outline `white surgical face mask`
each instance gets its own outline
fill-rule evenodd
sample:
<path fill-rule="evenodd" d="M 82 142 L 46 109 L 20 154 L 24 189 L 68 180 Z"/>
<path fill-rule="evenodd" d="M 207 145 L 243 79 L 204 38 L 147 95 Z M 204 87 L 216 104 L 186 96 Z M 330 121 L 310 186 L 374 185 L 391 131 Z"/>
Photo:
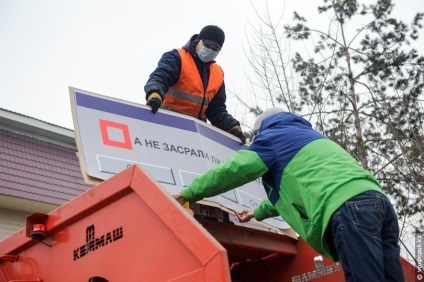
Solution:
<path fill-rule="evenodd" d="M 203 45 L 202 45 L 197 52 L 197 54 L 201 61 L 206 62 L 214 61 L 219 53 L 219 51 L 213 51 L 213 50 L 208 48 Z"/>

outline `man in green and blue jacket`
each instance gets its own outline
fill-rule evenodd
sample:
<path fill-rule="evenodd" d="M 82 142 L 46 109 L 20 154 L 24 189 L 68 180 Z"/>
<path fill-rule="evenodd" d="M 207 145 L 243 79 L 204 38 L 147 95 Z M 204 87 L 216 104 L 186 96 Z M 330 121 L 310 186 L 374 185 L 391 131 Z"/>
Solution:
<path fill-rule="evenodd" d="M 249 209 L 236 213 L 240 221 L 245 222 L 253 218 L 261 220 L 279 215 L 314 249 L 327 257 L 336 261 L 340 260 L 345 274 L 346 281 L 403 281 L 403 274 L 400 262 L 400 249 L 397 243 L 399 232 L 397 218 L 392 205 L 381 189 L 379 184 L 370 172 L 363 169 L 351 155 L 334 142 L 312 128 L 311 124 L 301 117 L 278 108 L 273 108 L 266 111 L 257 118 L 254 128 L 256 135 L 248 149 L 239 151 L 225 162 L 220 164 L 193 180 L 191 184 L 179 193 L 174 194 L 174 198 L 181 203 L 188 201 L 193 202 L 228 191 L 261 177 L 268 198 L 253 210 Z"/>

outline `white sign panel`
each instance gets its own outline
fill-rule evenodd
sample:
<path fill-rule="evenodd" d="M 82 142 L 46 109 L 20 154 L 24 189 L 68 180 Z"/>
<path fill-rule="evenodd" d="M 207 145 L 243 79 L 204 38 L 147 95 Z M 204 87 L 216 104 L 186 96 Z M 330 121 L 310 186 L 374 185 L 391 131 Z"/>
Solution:
<path fill-rule="evenodd" d="M 169 192 L 177 192 L 188 185 L 194 178 L 227 159 L 237 151 L 247 147 L 229 134 L 196 119 L 160 109 L 155 115 L 147 106 L 122 101 L 76 89 L 70 87 L 71 101 L 73 109 L 75 128 L 82 166 L 88 176 L 104 180 L 134 164 L 140 165 Z M 260 179 L 241 187 L 205 200 L 219 204 L 232 210 L 239 211 L 245 208 L 253 208 L 266 198 L 266 194 Z M 264 222 L 284 230 L 290 227 L 280 218 L 271 218 Z"/>

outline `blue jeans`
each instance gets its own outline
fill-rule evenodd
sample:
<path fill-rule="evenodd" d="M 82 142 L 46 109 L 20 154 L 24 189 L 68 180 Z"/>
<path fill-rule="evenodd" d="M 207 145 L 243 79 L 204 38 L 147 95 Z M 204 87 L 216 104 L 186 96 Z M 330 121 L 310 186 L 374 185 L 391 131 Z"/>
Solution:
<path fill-rule="evenodd" d="M 395 281 L 404 281 L 403 273 L 400 261 L 400 249 L 398 244 L 399 228 L 396 214 L 390 202 L 386 196 L 377 192 L 369 191 L 358 195 L 345 202 L 333 215 L 327 228 L 328 240 L 337 254 L 341 262 L 345 275 L 345 281 L 362 281 L 366 282 Z M 332 238 L 334 245 L 331 244 Z"/>

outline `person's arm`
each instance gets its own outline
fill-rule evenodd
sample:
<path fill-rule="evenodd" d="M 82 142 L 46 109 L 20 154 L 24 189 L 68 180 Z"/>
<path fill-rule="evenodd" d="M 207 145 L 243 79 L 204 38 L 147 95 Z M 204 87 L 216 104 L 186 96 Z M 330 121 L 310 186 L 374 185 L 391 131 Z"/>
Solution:
<path fill-rule="evenodd" d="M 235 126 L 240 126 L 240 124 L 232 115 L 228 113 L 226 106 L 226 95 L 225 84 L 224 82 L 210 103 L 205 113 L 207 118 L 211 123 L 214 126 L 228 132 Z"/>
<path fill-rule="evenodd" d="M 261 202 L 259 206 L 254 209 L 246 209 L 240 212 L 236 212 L 236 215 L 240 222 L 247 222 L 254 218 L 259 221 L 269 218 L 277 216 L 279 216 L 278 212 L 268 199 L 266 199 Z"/>
<path fill-rule="evenodd" d="M 270 199 L 264 199 L 260 204 L 260 205 L 255 208 L 254 211 L 254 215 L 255 219 L 259 221 L 263 220 L 267 218 L 276 217 L 274 216 L 279 216 L 279 214 L 278 212 L 269 200 Z"/>
<path fill-rule="evenodd" d="M 246 143 L 246 138 L 243 133 L 238 120 L 236 120 L 233 116 L 229 114 L 226 108 L 226 100 L 225 83 L 220 87 L 220 88 L 215 96 L 210 103 L 206 111 L 206 116 L 213 126 L 214 126 L 228 132 L 233 135 L 239 138 L 242 143 Z"/>
<path fill-rule="evenodd" d="M 152 93 L 156 93 L 160 95 L 163 101 L 165 93 L 167 93 L 168 89 L 172 86 L 178 81 L 181 69 L 181 58 L 177 50 L 174 50 L 164 53 L 160 60 L 159 60 L 157 68 L 151 73 L 147 82 L 144 88 L 146 95 L 146 101 Z"/>
<path fill-rule="evenodd" d="M 235 188 L 239 187 L 260 177 L 269 170 L 268 168 L 261 159 L 255 152 L 247 150 L 240 150 L 233 156 L 226 161 L 217 165 L 205 173 L 195 178 L 188 187 L 182 190 L 180 195 L 174 193 L 174 198 L 180 202 L 180 200 L 195 202 L 204 198 L 215 196 Z"/>

